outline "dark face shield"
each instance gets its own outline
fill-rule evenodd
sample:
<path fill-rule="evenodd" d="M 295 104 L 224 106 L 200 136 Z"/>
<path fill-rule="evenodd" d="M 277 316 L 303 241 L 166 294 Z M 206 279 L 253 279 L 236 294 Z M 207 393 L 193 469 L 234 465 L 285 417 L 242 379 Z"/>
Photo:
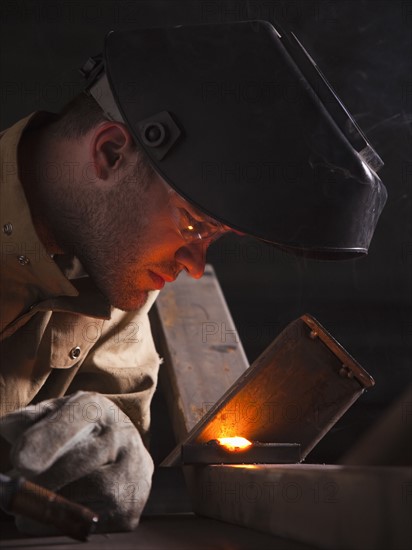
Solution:
<path fill-rule="evenodd" d="M 346 259 L 366 254 L 378 219 L 386 200 L 386 190 L 376 173 L 382 162 L 293 34 L 277 29 L 265 20 L 227 24 L 110 32 L 106 39 L 103 63 L 84 67 L 92 93 L 112 118 L 124 121 L 145 150 L 158 173 L 184 198 L 221 223 L 292 252 L 325 259 Z"/>

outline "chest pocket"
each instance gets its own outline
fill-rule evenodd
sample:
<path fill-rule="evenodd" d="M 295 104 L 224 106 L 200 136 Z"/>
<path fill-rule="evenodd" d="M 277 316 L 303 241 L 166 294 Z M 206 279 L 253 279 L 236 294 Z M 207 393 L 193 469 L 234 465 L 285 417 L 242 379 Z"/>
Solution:
<path fill-rule="evenodd" d="M 83 361 L 92 347 L 100 338 L 104 321 L 103 320 L 65 312 L 53 312 L 51 319 L 47 328 L 46 341 L 50 347 L 50 365 L 52 368 L 61 369 L 69 368 L 78 363 Z"/>

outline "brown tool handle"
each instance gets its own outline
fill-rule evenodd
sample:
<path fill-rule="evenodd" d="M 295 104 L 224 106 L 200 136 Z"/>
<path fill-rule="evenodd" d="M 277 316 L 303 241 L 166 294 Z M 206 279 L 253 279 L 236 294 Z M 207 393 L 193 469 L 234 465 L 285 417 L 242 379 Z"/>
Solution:
<path fill-rule="evenodd" d="M 53 525 L 64 534 L 81 541 L 85 541 L 90 533 L 95 530 L 98 520 L 98 515 L 88 508 L 68 500 L 45 488 L 26 480 L 21 480 L 19 487 L 12 497 L 10 503 L 10 511 L 15 514 L 21 514 L 42 523 Z"/>

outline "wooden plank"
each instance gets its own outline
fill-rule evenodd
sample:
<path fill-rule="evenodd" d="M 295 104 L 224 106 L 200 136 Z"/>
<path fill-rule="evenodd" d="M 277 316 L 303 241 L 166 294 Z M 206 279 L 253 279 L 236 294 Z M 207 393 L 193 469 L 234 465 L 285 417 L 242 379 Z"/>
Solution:
<path fill-rule="evenodd" d="M 180 442 L 232 384 L 242 375 L 249 365 L 234 324 L 212 266 L 207 265 L 202 279 L 194 280 L 184 273 L 171 285 L 167 285 L 160 294 L 153 309 L 152 318 L 154 336 L 159 350 L 164 359 L 164 363 L 161 367 L 159 378 L 165 389 L 176 437 Z"/>
<path fill-rule="evenodd" d="M 191 490 L 195 513 L 255 529 L 315 546 L 327 550 L 409 550 L 412 546 L 412 468 L 338 466 L 297 464 L 299 465 L 213 465 L 201 467 L 184 466 Z"/>

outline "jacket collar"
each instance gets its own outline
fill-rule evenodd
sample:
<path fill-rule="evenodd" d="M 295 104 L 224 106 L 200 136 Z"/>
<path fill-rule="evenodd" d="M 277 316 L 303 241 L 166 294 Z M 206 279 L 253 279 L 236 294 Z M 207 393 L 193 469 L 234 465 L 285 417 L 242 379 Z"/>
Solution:
<path fill-rule="evenodd" d="M 50 116 L 48 112 L 37 112 L 31 114 L 0 134 L 0 157 L 1 161 L 0 184 L 1 198 L 0 213 L 1 272 L 0 281 L 0 331 L 21 316 L 42 303 L 54 306 L 48 309 L 76 312 L 95 317 L 110 318 L 110 305 L 107 300 L 94 286 L 90 280 L 74 285 L 47 252 L 38 237 L 32 221 L 29 206 L 19 177 L 18 146 L 24 130 L 33 123 Z M 88 297 L 82 295 L 78 286 L 83 290 L 88 287 Z"/>

